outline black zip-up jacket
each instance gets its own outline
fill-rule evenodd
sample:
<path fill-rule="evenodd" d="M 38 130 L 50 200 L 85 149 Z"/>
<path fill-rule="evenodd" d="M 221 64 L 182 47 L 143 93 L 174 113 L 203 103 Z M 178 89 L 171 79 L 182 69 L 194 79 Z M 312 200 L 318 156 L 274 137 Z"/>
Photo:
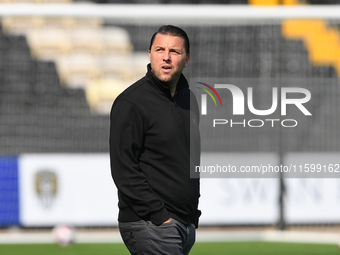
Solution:
<path fill-rule="evenodd" d="M 156 225 L 160 225 L 171 217 L 187 225 L 194 224 L 198 227 L 198 219 L 201 213 L 198 209 L 199 191 L 199 178 L 190 178 L 190 168 L 200 164 L 200 144 L 198 126 L 199 113 L 196 100 L 189 88 L 188 83 L 182 73 L 178 82 L 175 97 L 171 96 L 170 90 L 165 86 L 153 75 L 149 63 L 147 75 L 129 87 L 117 97 L 111 109 L 110 122 L 110 151 L 111 173 L 118 190 L 119 205 L 119 212 L 118 221 L 125 222 L 144 220 L 151 221 Z"/>

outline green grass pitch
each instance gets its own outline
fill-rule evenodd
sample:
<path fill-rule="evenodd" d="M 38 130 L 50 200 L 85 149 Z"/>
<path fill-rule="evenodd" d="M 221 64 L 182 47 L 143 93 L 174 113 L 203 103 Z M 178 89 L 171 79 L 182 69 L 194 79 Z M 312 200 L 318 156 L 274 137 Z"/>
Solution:
<path fill-rule="evenodd" d="M 339 255 L 340 253 L 337 245 L 327 244 L 313 244 L 291 243 L 258 242 L 212 242 L 210 243 L 200 242 L 195 244 L 190 254 L 191 255 L 252 255 L 256 254 L 261 255 L 331 255 Z M 129 255 L 129 253 L 123 244 L 89 244 L 77 244 L 67 247 L 62 247 L 52 244 L 0 244 L 0 254 L 3 255 L 99 255 Z"/>

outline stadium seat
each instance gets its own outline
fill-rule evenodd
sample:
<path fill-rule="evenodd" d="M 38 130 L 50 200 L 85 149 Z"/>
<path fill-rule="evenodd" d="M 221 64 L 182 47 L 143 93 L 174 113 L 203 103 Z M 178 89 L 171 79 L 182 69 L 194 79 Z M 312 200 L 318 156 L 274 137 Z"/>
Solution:
<path fill-rule="evenodd" d="M 67 31 L 72 47 L 72 52 L 88 52 L 94 54 L 108 54 L 113 53 L 126 54 L 132 52 L 132 47 L 128 33 L 123 29 L 114 27 L 116 28 L 79 28 Z"/>
<path fill-rule="evenodd" d="M 311 62 L 315 65 L 325 66 L 326 65 L 333 65 L 339 76 L 340 72 L 340 63 L 339 59 L 340 55 L 340 40 L 339 31 L 333 28 L 329 28 L 327 24 L 324 20 L 284 20 L 282 27 L 282 33 L 286 38 L 298 40 L 297 39 L 303 40 L 309 54 L 309 58 Z"/>
<path fill-rule="evenodd" d="M 60 3 L 64 4 L 69 3 L 73 3 L 73 0 L 36 0 L 36 2 L 41 3 L 47 3 L 45 4 L 52 3 Z"/>
<path fill-rule="evenodd" d="M 63 3 L 63 4 L 67 3 L 71 3 L 74 1 L 72 0 L 0 0 L 0 3 Z"/>
<path fill-rule="evenodd" d="M 44 29 L 72 29 L 76 27 L 77 21 L 75 18 L 69 17 L 45 17 L 44 20 Z"/>
<path fill-rule="evenodd" d="M 77 18 L 75 19 L 76 23 L 76 28 L 96 29 L 102 28 L 102 26 L 104 23 L 103 19 L 99 18 Z"/>
<path fill-rule="evenodd" d="M 103 23 L 103 20 L 98 18 L 82 18 L 60 17 L 41 17 L 37 16 L 27 17 L 15 17 L 9 16 L 2 18 L 2 28 L 5 33 L 20 35 L 26 35 L 28 31 L 32 30 L 47 29 L 66 29 L 64 30 L 80 29 L 84 28 L 89 29 L 100 29 Z"/>
<path fill-rule="evenodd" d="M 106 78 L 113 78 L 127 80 L 135 80 L 140 78 L 145 75 L 146 71 L 146 67 L 149 62 L 149 58 L 147 52 L 138 52 L 128 55 L 105 55 L 99 58 L 99 64 L 101 72 L 101 77 Z"/>
<path fill-rule="evenodd" d="M 75 29 L 71 31 L 68 31 L 68 35 L 72 46 L 72 52 L 75 53 L 83 52 L 87 53 L 96 54 L 102 54 L 104 49 L 101 38 L 98 36 L 101 30 L 97 29 L 88 29 L 82 28 L 84 29 Z"/>
<path fill-rule="evenodd" d="M 27 31 L 42 28 L 44 25 L 44 19 L 41 17 L 36 17 L 38 16 L 32 17 L 14 17 L 8 16 L 10 17 L 3 17 L 2 20 L 2 28 L 4 32 L 8 34 L 21 35 L 26 35 Z"/>
<path fill-rule="evenodd" d="M 102 41 L 104 49 L 106 53 L 116 52 L 121 53 L 128 53 L 132 51 L 133 47 L 130 41 L 130 38 L 128 33 L 125 29 L 117 27 L 111 27 L 109 28 L 104 28 L 101 30 L 99 35 Z"/>
<path fill-rule="evenodd" d="M 36 3 L 36 0 L 0 0 L 0 3 Z"/>
<path fill-rule="evenodd" d="M 102 19 L 98 18 L 85 18 L 65 17 L 45 17 L 44 20 L 44 26 L 46 29 L 55 28 L 60 28 L 68 30 L 84 28 L 89 29 L 98 29 L 102 27 L 103 21 Z"/>
<path fill-rule="evenodd" d="M 84 88 L 89 81 L 90 80 L 98 78 L 100 71 L 98 67 L 97 60 L 93 55 L 85 54 L 71 54 L 69 55 L 61 56 L 56 59 L 56 66 L 59 76 L 61 84 L 62 84 L 68 87 L 80 87 Z"/>
<path fill-rule="evenodd" d="M 248 0 L 248 3 L 251 5 L 270 6 L 273 5 L 299 5 L 301 1 L 299 0 Z"/>
<path fill-rule="evenodd" d="M 63 3 L 63 4 L 67 3 L 71 3 L 74 1 L 72 0 L 0 0 L 0 3 L 29 3 L 33 4 L 38 3 L 36 4 L 40 3 L 38 4 L 45 3 Z"/>
<path fill-rule="evenodd" d="M 99 79 L 97 80 L 93 80 L 89 82 L 86 88 L 86 98 L 92 112 L 95 113 L 105 114 L 109 114 L 112 104 L 115 99 L 129 84 L 120 80 L 116 79 Z"/>
<path fill-rule="evenodd" d="M 64 30 L 60 29 L 43 29 L 41 30 L 28 31 L 27 36 L 27 41 L 30 47 L 31 51 L 32 57 L 40 59 L 49 60 L 53 60 L 57 55 L 69 53 L 71 49 L 71 45 L 68 37 Z"/>

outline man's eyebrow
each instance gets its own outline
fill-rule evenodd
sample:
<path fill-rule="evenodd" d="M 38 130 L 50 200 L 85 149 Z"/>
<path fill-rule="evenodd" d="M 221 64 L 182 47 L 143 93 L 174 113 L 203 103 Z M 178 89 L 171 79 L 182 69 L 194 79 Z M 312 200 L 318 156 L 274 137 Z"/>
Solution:
<path fill-rule="evenodd" d="M 180 47 L 173 46 L 175 47 L 169 47 L 170 50 L 173 50 L 182 51 Z M 157 45 L 153 46 L 156 48 L 165 48 L 165 46 Z"/>

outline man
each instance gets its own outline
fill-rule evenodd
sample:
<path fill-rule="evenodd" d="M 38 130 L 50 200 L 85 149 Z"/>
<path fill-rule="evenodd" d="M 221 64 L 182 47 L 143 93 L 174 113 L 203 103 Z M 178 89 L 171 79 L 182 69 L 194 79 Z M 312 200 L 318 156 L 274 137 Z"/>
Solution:
<path fill-rule="evenodd" d="M 195 229 L 198 225 L 198 219 L 201 213 L 198 209 L 199 189 L 199 178 L 190 178 L 190 166 L 199 165 L 200 149 L 198 126 L 198 107 L 195 99 L 182 72 L 189 62 L 190 56 L 190 48 L 188 36 L 183 30 L 175 26 L 167 25 L 160 28 L 153 36 L 150 43 L 149 52 L 150 63 L 147 67 L 147 74 L 117 97 L 112 107 L 110 118 L 110 148 L 111 174 L 118 189 L 119 205 L 119 228 L 123 241 L 132 254 L 162 254 L 177 255 L 188 254 L 195 241 Z M 193 143 L 190 136 L 195 138 Z"/>

